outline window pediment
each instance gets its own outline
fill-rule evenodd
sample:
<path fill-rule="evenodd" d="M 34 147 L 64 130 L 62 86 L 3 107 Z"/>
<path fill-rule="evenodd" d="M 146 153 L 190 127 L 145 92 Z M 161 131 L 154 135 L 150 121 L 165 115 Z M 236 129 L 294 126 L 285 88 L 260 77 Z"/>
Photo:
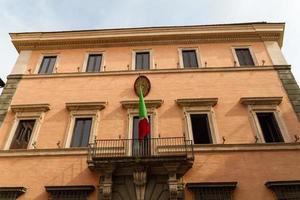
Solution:
<path fill-rule="evenodd" d="M 122 104 L 123 108 L 128 109 L 137 109 L 139 105 L 139 100 L 127 100 L 125 101 L 121 101 L 120 103 Z M 146 107 L 149 108 L 158 108 L 162 105 L 163 101 L 164 100 L 145 100 Z"/>
<path fill-rule="evenodd" d="M 282 97 L 243 97 L 241 98 L 240 99 L 240 103 L 244 105 L 279 105 L 282 101 Z"/>
<path fill-rule="evenodd" d="M 84 110 L 102 110 L 106 107 L 107 103 L 108 102 L 74 102 L 70 103 L 66 103 L 66 106 L 67 110 L 71 111 Z"/>
<path fill-rule="evenodd" d="M 50 105 L 48 104 L 21 104 L 17 105 L 11 105 L 11 110 L 16 113 L 19 112 L 48 112 L 46 111 L 50 110 Z"/>
<path fill-rule="evenodd" d="M 188 107 L 205 106 L 215 106 L 217 104 L 218 98 L 186 98 L 182 99 L 177 99 L 176 102 L 179 106 L 184 107 Z"/>

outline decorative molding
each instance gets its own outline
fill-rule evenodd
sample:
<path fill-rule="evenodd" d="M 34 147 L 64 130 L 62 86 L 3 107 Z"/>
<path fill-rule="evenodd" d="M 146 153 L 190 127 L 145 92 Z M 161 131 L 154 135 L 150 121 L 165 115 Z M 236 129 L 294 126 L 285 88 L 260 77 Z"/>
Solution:
<path fill-rule="evenodd" d="M 76 102 L 72 103 L 66 103 L 66 106 L 67 110 L 71 111 L 84 110 L 102 110 L 106 107 L 107 103 L 108 102 Z"/>
<path fill-rule="evenodd" d="M 88 154 L 88 148 L 54 148 L 52 149 L 20 149 L 4 150 L 0 150 L 0 157 L 30 157 L 49 156 L 82 156 L 87 156 Z"/>
<path fill-rule="evenodd" d="M 269 181 L 265 183 L 266 187 L 270 188 L 276 186 L 292 186 L 296 185 L 300 187 L 300 180 L 292 180 L 288 181 Z"/>
<path fill-rule="evenodd" d="M 282 101 L 282 97 L 243 97 L 241 98 L 240 99 L 240 103 L 244 105 L 279 105 Z"/>
<path fill-rule="evenodd" d="M 249 144 L 211 144 L 193 145 L 194 152 L 197 153 L 212 152 L 216 152 L 235 151 L 233 152 L 242 151 L 296 151 L 300 151 L 300 143 L 253 143 Z M 54 148 L 52 149 L 24 149 L 4 150 L 0 150 L 0 157 L 28 157 L 51 156 L 88 156 L 88 148 Z M 175 150 L 174 152 L 179 152 Z"/>
<path fill-rule="evenodd" d="M 92 185 L 74 185 L 70 186 L 69 185 L 65 186 L 45 186 L 46 191 L 48 192 L 65 191 L 86 191 L 90 192 L 94 191 L 95 187 Z"/>
<path fill-rule="evenodd" d="M 195 68 L 180 68 L 158 69 L 145 70 L 141 73 L 146 74 L 160 74 L 181 73 L 200 73 L 229 72 L 252 71 L 267 71 L 274 70 L 274 66 L 270 66 L 240 67 L 225 66 L 223 67 L 217 67 Z M 141 72 L 142 71 L 130 70 L 131 71 L 125 70 L 118 70 L 114 71 L 106 71 L 89 73 L 83 72 L 58 73 L 46 74 L 24 74 L 22 77 L 25 79 L 33 79 L 54 78 L 77 77 L 91 77 L 110 76 L 114 76 L 133 75 L 138 76 Z"/>
<path fill-rule="evenodd" d="M 139 104 L 139 101 L 137 100 L 128 100 L 124 101 L 119 102 L 122 104 L 123 108 L 128 109 L 137 109 Z M 146 107 L 149 108 L 158 108 L 162 105 L 163 101 L 164 100 L 145 100 Z"/>
<path fill-rule="evenodd" d="M 16 105 L 11 105 L 11 110 L 16 113 L 19 112 L 48 112 L 46 111 L 50 110 L 50 105 L 48 104 L 20 104 Z"/>
<path fill-rule="evenodd" d="M 190 189 L 202 187 L 200 188 L 221 188 L 219 187 L 225 188 L 223 187 L 234 189 L 236 188 L 237 182 L 201 182 L 199 183 L 188 183 L 187 182 L 186 187 Z"/>
<path fill-rule="evenodd" d="M 215 106 L 217 104 L 218 98 L 186 98 L 182 99 L 177 99 L 176 102 L 179 106 L 183 107 L 187 107 L 202 106 Z"/>
<path fill-rule="evenodd" d="M 136 199 L 139 200 L 144 200 L 145 196 L 146 185 L 147 181 L 147 175 L 146 171 L 136 171 L 134 172 L 133 173 L 133 180 L 135 187 L 136 195 Z"/>
<path fill-rule="evenodd" d="M 194 152 L 197 153 L 212 152 L 216 152 L 235 151 L 233 152 L 242 151 L 290 151 L 299 151 L 300 149 L 300 143 L 247 143 L 243 144 L 203 144 L 201 145 L 197 144 L 193 145 Z"/>
<path fill-rule="evenodd" d="M 50 49 L 75 48 L 89 48 L 98 47 L 140 45 L 148 45 L 184 43 L 193 44 L 191 43 L 241 41 L 277 41 L 280 47 L 282 44 L 285 23 L 271 23 L 256 23 L 229 24 L 209 25 L 187 26 L 152 27 L 140 28 L 107 29 L 76 31 L 43 32 L 19 33 L 10 33 L 11 38 L 15 48 L 19 51 L 23 50 Z"/>

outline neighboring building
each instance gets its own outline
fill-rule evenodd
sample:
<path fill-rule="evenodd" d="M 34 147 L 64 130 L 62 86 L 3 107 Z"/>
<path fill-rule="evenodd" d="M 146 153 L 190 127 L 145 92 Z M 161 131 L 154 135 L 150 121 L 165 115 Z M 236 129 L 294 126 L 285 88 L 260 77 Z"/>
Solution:
<path fill-rule="evenodd" d="M 0 199 L 114 199 L 146 199 L 189 199 L 221 200 L 234 199 L 245 200 L 300 199 L 300 122 L 300 90 L 281 52 L 285 23 L 242 23 L 232 24 L 113 29 L 51 32 L 11 33 L 12 41 L 19 55 L 0 98 L 0 195 Z M 136 92 L 140 86 L 145 94 L 145 99 L 151 126 L 151 135 L 146 141 L 139 141 L 137 132 L 138 116 L 138 97 Z"/>

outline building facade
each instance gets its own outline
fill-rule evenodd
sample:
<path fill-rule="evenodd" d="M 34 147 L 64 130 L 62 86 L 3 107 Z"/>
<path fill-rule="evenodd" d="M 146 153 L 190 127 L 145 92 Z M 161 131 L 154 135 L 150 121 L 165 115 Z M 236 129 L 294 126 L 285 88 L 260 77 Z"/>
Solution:
<path fill-rule="evenodd" d="M 136 199 L 140 200 L 161 199 L 205 199 L 209 200 L 238 199 L 249 200 L 300 199 L 300 158 L 299 153 L 300 121 L 300 90 L 282 53 L 284 23 L 245 23 L 235 24 L 91 30 L 50 32 L 10 33 L 12 41 L 19 55 L 0 97 L 0 199 Z M 150 137 L 142 141 L 138 139 L 138 87 L 143 91 L 151 129 Z"/>

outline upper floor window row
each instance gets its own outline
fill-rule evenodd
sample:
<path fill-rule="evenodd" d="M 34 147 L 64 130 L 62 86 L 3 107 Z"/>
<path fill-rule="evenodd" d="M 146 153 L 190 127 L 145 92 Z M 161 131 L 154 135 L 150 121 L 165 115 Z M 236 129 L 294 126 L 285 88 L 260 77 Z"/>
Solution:
<path fill-rule="evenodd" d="M 200 68 L 201 64 L 198 48 L 180 48 L 179 51 L 179 63 L 178 63 L 181 68 Z M 139 50 L 133 51 L 132 62 L 132 70 L 149 70 L 153 68 L 152 50 Z M 251 49 L 252 48 L 246 47 L 233 47 L 233 54 L 235 65 L 240 66 L 252 66 L 256 65 L 254 54 Z M 99 72 L 103 70 L 103 58 L 103 53 L 92 53 L 88 55 L 85 63 L 82 71 L 89 72 Z M 56 68 L 57 56 L 51 56 L 44 56 L 41 63 L 39 67 L 38 74 L 51 74 Z"/>

